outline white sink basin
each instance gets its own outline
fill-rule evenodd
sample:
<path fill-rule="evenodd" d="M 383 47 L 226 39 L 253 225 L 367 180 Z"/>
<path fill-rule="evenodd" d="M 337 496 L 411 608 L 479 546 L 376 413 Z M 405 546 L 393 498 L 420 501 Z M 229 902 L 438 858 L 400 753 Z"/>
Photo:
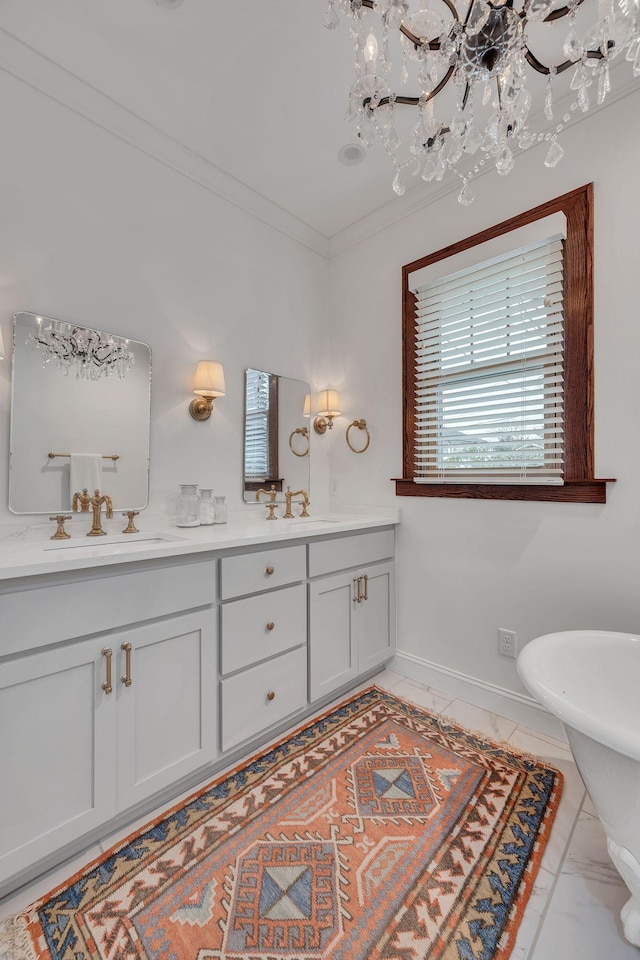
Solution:
<path fill-rule="evenodd" d="M 287 528 L 296 528 L 313 529 L 324 528 L 328 524 L 345 522 L 337 518 L 299 518 L 297 519 L 287 521 Z"/>
<path fill-rule="evenodd" d="M 44 550 L 85 550 L 89 548 L 93 550 L 102 550 L 109 553 L 120 553 L 132 548 L 156 545 L 162 543 L 181 542 L 184 538 L 168 534 L 152 534 L 139 533 L 135 534 L 108 535 L 103 537 L 96 537 L 72 538 L 68 540 L 51 541 L 44 546 Z"/>

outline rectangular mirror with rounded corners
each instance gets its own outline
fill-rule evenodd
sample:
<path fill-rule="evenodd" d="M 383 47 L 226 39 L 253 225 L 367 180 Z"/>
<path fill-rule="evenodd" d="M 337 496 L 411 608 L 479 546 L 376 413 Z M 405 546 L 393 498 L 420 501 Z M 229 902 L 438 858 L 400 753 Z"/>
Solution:
<path fill-rule="evenodd" d="M 58 513 L 70 511 L 75 491 L 71 489 L 71 456 L 100 458 L 101 491 L 110 496 L 115 509 L 142 509 L 148 504 L 150 413 L 151 352 L 147 344 L 89 328 L 22 311 L 14 315 L 14 336 L 10 441 L 9 509 L 16 514 Z"/>
<path fill-rule="evenodd" d="M 302 489 L 309 493 L 309 445 L 310 387 L 308 383 L 249 367 L 245 373 L 244 463 L 243 480 L 243 493 L 245 502 L 256 502 L 258 490 L 269 490 L 273 484 L 279 501 L 283 501 L 287 486 L 296 491 Z"/>

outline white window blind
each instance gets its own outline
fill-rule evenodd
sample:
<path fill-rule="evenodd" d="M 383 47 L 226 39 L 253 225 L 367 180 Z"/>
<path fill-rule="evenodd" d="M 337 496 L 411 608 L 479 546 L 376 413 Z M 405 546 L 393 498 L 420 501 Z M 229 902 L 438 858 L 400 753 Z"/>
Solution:
<path fill-rule="evenodd" d="M 245 478 L 252 480 L 261 480 L 269 477 L 269 413 L 270 391 L 269 374 L 263 371 L 248 369 L 246 373 L 246 413 L 245 436 Z"/>
<path fill-rule="evenodd" d="M 563 483 L 563 238 L 555 237 L 517 252 L 480 264 L 417 289 L 415 339 L 415 482 Z"/>

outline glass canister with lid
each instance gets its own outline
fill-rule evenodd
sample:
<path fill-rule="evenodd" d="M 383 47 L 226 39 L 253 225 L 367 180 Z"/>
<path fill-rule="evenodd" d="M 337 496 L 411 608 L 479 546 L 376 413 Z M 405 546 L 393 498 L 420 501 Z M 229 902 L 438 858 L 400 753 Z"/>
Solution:
<path fill-rule="evenodd" d="M 227 507 L 225 500 L 225 496 L 214 496 L 214 522 L 217 524 L 221 524 L 226 523 L 228 518 Z"/>
<path fill-rule="evenodd" d="M 200 508 L 199 519 L 200 525 L 209 525 L 214 523 L 214 505 L 213 490 L 210 488 L 200 488 Z"/>
<path fill-rule="evenodd" d="M 197 484 L 180 484 L 180 494 L 177 499 L 176 506 L 176 525 L 182 527 L 198 526 L 200 522 L 199 510 L 200 502 L 197 491 Z"/>

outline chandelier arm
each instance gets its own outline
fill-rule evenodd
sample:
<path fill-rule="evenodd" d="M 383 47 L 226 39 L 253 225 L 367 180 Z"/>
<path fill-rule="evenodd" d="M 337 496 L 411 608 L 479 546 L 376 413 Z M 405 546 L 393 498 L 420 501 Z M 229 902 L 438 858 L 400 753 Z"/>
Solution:
<path fill-rule="evenodd" d="M 378 102 L 375 107 L 371 107 L 371 97 L 365 98 L 362 103 L 363 109 L 368 108 L 374 111 L 378 107 L 387 105 L 391 103 L 398 103 L 404 105 L 417 106 L 421 103 L 425 103 L 436 97 L 446 85 L 455 71 L 455 66 L 451 65 L 442 79 L 435 88 L 426 95 L 419 97 L 396 96 L 381 98 Z"/>
<path fill-rule="evenodd" d="M 563 18 L 569 14 L 584 2 L 584 0 L 576 0 L 571 6 L 566 5 L 550 12 L 541 22 L 545 23 L 551 22 Z M 528 10 L 532 0 L 527 1 L 519 15 L 522 20 L 527 20 Z"/>
<path fill-rule="evenodd" d="M 551 73 L 551 69 L 543 64 L 535 56 L 527 47 L 525 57 L 530 66 L 540 74 L 547 76 Z M 555 68 L 556 75 L 560 74 L 581 62 L 580 59 L 574 61 L 570 60 L 564 61 Z M 589 59 L 603 59 L 603 53 L 598 49 L 586 51 L 585 56 Z M 609 50 L 614 45 L 612 40 L 608 42 Z"/>

